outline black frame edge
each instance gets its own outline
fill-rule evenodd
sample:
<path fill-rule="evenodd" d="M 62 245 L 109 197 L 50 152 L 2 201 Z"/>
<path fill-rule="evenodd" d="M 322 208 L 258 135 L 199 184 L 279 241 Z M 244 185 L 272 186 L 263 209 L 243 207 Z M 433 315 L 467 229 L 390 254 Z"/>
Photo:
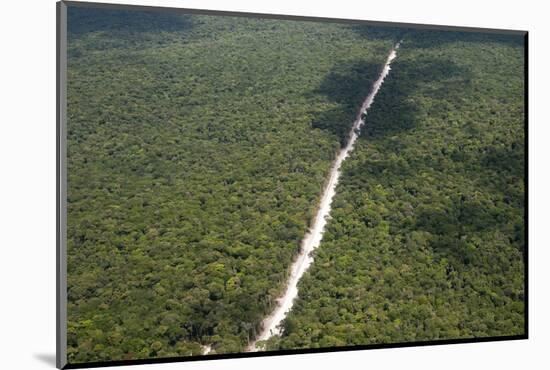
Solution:
<path fill-rule="evenodd" d="M 524 104 L 523 102 L 524 125 L 524 157 L 525 161 L 524 166 L 524 192 L 525 192 L 523 221 L 524 223 L 524 238 L 523 259 L 524 267 L 523 271 L 524 311 L 525 337 L 529 339 L 529 32 L 525 32 L 523 47 L 523 83 L 524 89 L 523 94 Z"/>

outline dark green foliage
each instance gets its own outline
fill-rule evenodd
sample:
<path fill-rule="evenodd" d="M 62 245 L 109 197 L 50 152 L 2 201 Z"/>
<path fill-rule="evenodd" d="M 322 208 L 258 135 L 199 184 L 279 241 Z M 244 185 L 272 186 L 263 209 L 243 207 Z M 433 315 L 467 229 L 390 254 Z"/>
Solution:
<path fill-rule="evenodd" d="M 216 353 L 242 351 L 281 291 L 291 261 L 308 226 L 330 163 L 393 43 L 391 30 L 369 39 L 348 25 L 138 12 L 122 12 L 69 8 L 68 129 L 68 346 L 70 363 L 90 361 L 197 355 L 202 352 L 201 344 L 211 344 Z"/>
<path fill-rule="evenodd" d="M 284 325 L 284 337 L 270 340 L 268 348 L 304 348 L 445 339 L 518 335 L 524 333 L 524 217 L 523 51 L 522 38 L 451 32 L 412 32 L 406 35 L 389 76 L 368 113 L 364 130 L 352 155 L 344 164 L 342 179 L 338 186 L 328 227 L 314 263 L 299 284 L 299 298 Z"/>

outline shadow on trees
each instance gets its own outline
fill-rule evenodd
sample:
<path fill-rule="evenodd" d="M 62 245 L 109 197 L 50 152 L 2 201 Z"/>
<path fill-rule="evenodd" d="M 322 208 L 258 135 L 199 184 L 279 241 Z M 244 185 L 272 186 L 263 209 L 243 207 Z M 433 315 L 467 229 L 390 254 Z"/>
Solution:
<path fill-rule="evenodd" d="M 363 24 L 353 24 L 349 26 L 351 30 L 368 39 L 391 39 L 395 42 L 403 40 L 408 44 L 417 48 L 432 48 L 441 46 L 445 44 L 456 42 L 481 43 L 500 43 L 520 47 L 524 47 L 524 39 L 522 35 L 517 35 L 475 32 L 453 31 L 418 29 L 407 27 L 375 26 Z"/>
<path fill-rule="evenodd" d="M 369 40 L 391 40 L 394 42 L 400 41 L 403 37 L 409 30 L 404 28 L 380 26 L 374 26 L 366 24 L 352 24 L 348 27 L 353 31 Z"/>
<path fill-rule="evenodd" d="M 318 88 L 312 93 L 326 96 L 330 101 L 338 105 L 334 108 L 326 111 L 314 118 L 312 126 L 327 131 L 333 135 L 337 136 L 343 145 L 347 138 L 349 130 L 355 120 L 361 106 L 364 100 L 371 90 L 373 83 L 380 73 L 381 65 L 360 60 L 335 65 L 322 82 Z"/>
<path fill-rule="evenodd" d="M 78 37 L 93 32 L 107 32 L 110 36 L 131 35 L 147 32 L 176 31 L 183 31 L 192 27 L 192 21 L 190 15 L 153 11 L 118 10 L 98 9 L 72 7 L 68 7 L 68 31 L 69 37 Z"/>
<path fill-rule="evenodd" d="M 436 60 L 425 58 L 418 59 L 414 61 L 407 60 L 401 61 L 397 58 L 393 63 L 391 71 L 377 95 L 372 106 L 369 110 L 365 127 L 365 136 L 374 137 L 392 135 L 404 130 L 410 130 L 416 126 L 415 119 L 419 109 L 408 99 L 424 84 L 434 82 L 442 87 L 424 93 L 438 97 L 443 93 L 448 94 L 451 89 L 447 89 L 443 84 L 448 83 L 467 85 L 470 81 L 470 72 L 466 69 L 449 60 Z M 373 83 L 380 73 L 383 66 L 365 61 L 354 61 L 336 65 L 327 75 L 319 87 L 314 93 L 324 95 L 332 102 L 338 105 L 334 108 L 326 111 L 314 118 L 312 126 L 324 130 L 338 137 L 342 145 L 345 144 L 349 130 L 356 118 L 359 108 L 366 97 L 371 91 Z M 384 101 L 384 106 L 377 105 L 377 100 Z M 451 90 L 456 92 L 458 98 L 461 88 Z"/>
<path fill-rule="evenodd" d="M 408 45 L 417 48 L 435 48 L 450 43 L 458 42 L 477 43 L 499 43 L 517 47 L 524 47 L 524 41 L 523 36 L 519 35 L 494 34 L 490 33 L 468 32 L 447 31 L 407 29 L 406 33 L 404 36 Z"/>
<path fill-rule="evenodd" d="M 497 147 L 490 147 L 486 149 L 486 153 L 480 158 L 480 162 L 483 167 L 490 168 L 498 173 L 502 173 L 508 176 L 516 176 L 520 177 L 523 176 L 525 168 L 525 150 L 524 143 L 517 138 L 515 138 L 510 142 Z"/>
<path fill-rule="evenodd" d="M 503 144 L 497 147 L 487 147 L 485 152 L 480 154 L 477 159 L 480 167 L 487 175 L 472 178 L 485 188 L 483 190 L 494 194 L 500 194 L 504 203 L 520 208 L 524 208 L 525 204 L 525 196 L 523 188 L 518 188 L 514 183 L 510 183 L 510 179 L 523 179 L 525 175 L 525 148 L 523 143 L 515 138 L 511 143 Z"/>
<path fill-rule="evenodd" d="M 125 53 L 119 53 L 118 57 L 125 62 L 135 60 L 131 52 L 138 52 L 146 46 L 161 46 L 171 41 L 164 36 L 163 32 L 176 32 L 183 35 L 193 27 L 193 21 L 190 15 L 168 13 L 153 11 L 130 11 L 99 9 L 95 9 L 68 7 L 68 59 L 89 57 L 91 52 L 117 49 Z"/>
<path fill-rule="evenodd" d="M 392 65 L 392 69 L 389 74 L 368 112 L 363 136 L 369 140 L 394 135 L 400 132 L 414 129 L 420 121 L 419 108 L 412 97 L 418 94 L 418 90 L 422 88 L 422 95 L 439 98 L 446 93 L 446 99 L 452 101 L 453 97 L 449 95 L 455 93 L 459 96 L 461 88 L 453 89 L 448 88 L 448 84 L 459 85 L 463 87 L 470 83 L 471 72 L 450 60 L 442 59 L 437 60 L 425 58 L 421 58 L 413 61 L 396 59 Z M 444 106 L 433 108 L 444 110 Z M 384 105 L 376 103 L 382 101 Z M 430 88 L 425 88 L 429 84 Z"/>
<path fill-rule="evenodd" d="M 417 220 L 415 230 L 423 230 L 435 235 L 445 235 L 460 239 L 466 234 L 498 226 L 501 224 L 487 211 L 486 205 L 479 201 L 470 194 L 464 193 L 458 193 L 447 197 L 440 208 L 433 208 L 421 207 L 417 212 L 416 218 Z"/>

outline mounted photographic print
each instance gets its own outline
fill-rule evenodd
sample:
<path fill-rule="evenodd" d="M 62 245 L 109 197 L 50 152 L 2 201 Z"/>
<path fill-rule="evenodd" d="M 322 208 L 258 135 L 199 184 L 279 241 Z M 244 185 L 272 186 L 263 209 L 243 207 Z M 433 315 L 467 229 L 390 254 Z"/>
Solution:
<path fill-rule="evenodd" d="M 58 15 L 58 368 L 69 368 L 471 342 L 527 338 L 527 237 L 526 233 L 527 135 L 527 33 L 523 31 L 478 29 L 287 16 L 70 2 L 59 2 Z"/>

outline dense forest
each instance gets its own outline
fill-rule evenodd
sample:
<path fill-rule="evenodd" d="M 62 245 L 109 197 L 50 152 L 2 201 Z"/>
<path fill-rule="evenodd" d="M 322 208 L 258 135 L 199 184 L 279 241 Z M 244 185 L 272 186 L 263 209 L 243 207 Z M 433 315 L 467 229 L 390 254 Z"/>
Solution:
<path fill-rule="evenodd" d="M 260 330 L 263 318 L 272 311 L 288 277 L 289 268 L 314 215 L 333 158 L 345 140 L 359 109 L 394 44 L 403 39 L 390 73 L 366 116 L 366 123 L 351 155 L 345 160 L 324 237 L 312 265 L 299 283 L 299 296 L 283 326 L 283 334 L 260 344 L 271 350 L 516 335 L 524 333 L 524 162 L 523 37 L 458 32 L 422 31 L 358 25 L 68 7 L 68 355 L 70 363 L 199 355 L 209 346 L 211 353 L 241 353 Z"/>
<path fill-rule="evenodd" d="M 289 266 L 312 217 L 334 153 L 343 142 L 361 103 L 401 31 L 353 25 L 92 9 L 68 7 L 68 355 L 70 363 L 202 354 L 205 345 L 212 345 L 212 353 L 240 352 L 258 331 L 262 318 L 272 309 L 286 279 Z M 505 210 L 513 217 L 519 190 L 508 196 Z M 503 114 L 499 109 L 491 119 L 498 125 Z M 499 153 L 488 153 L 487 161 L 493 164 Z M 510 282 L 511 295 L 519 294 L 515 282 Z M 321 254 L 320 267 L 329 262 Z M 329 235 L 337 235 L 335 223 Z M 491 171 L 500 171 L 498 162 Z M 504 183 L 510 177 L 498 176 Z M 382 212 L 377 207 L 367 212 Z"/>
<path fill-rule="evenodd" d="M 524 334 L 524 161 L 523 38 L 519 36 L 502 36 L 452 32 L 419 31 L 406 33 L 388 77 L 366 117 L 366 124 L 352 155 L 346 160 L 323 241 L 315 253 L 315 262 L 299 283 L 299 297 L 284 324 L 284 336 L 271 338 L 266 344 L 268 349 L 311 348 Z"/>

